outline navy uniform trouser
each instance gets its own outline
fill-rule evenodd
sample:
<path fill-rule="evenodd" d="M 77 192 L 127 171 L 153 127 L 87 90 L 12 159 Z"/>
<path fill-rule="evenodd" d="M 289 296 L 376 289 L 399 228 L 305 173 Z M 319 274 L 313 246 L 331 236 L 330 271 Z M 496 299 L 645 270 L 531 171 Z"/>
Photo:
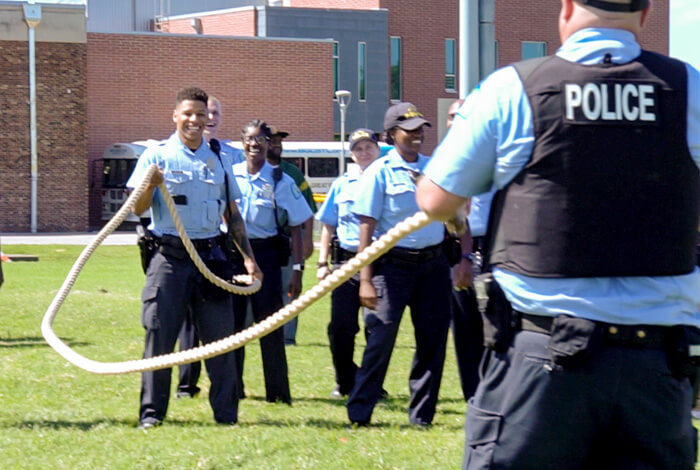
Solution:
<path fill-rule="evenodd" d="M 451 283 L 448 263 L 443 253 L 435 258 L 411 266 L 382 262 L 374 266 L 373 283 L 377 291 L 378 300 L 377 311 L 365 311 L 365 326 L 367 330 L 367 343 L 360 368 L 356 374 L 355 385 L 349 396 L 347 404 L 348 416 L 351 422 L 365 424 L 370 421 L 374 407 L 380 398 L 383 383 L 388 367 L 404 309 L 409 305 L 414 329 L 416 347 L 409 378 L 410 399 L 409 408 L 409 419 L 412 424 L 426 425 L 431 423 L 435 413 L 445 356 L 446 340 L 450 318 Z"/>
<path fill-rule="evenodd" d="M 361 306 L 359 298 L 359 274 L 357 274 L 336 288 L 331 295 L 331 319 L 328 325 L 328 334 L 333 363 L 335 368 L 336 382 L 339 387 L 339 391 L 344 395 L 350 394 L 355 382 L 355 376 L 358 368 L 354 361 L 355 337 L 359 330 L 359 321 L 358 316 Z"/>
<path fill-rule="evenodd" d="M 252 249 L 257 263 L 263 274 L 263 282 L 260 290 L 251 296 L 242 296 L 234 295 L 234 301 L 233 310 L 235 318 L 236 332 L 243 330 L 245 325 L 246 302 L 251 302 L 253 318 L 256 323 L 261 321 L 282 308 L 281 289 L 281 274 L 277 256 L 272 239 L 265 240 L 251 240 Z M 286 403 L 291 403 L 291 398 L 283 329 L 278 328 L 259 339 L 261 349 L 267 401 L 280 401 Z M 238 368 L 242 384 L 242 377 L 245 351 L 240 347 L 236 352 Z"/>
<path fill-rule="evenodd" d="M 201 373 L 201 360 L 196 362 L 185 364 L 179 366 L 179 375 L 178 392 L 187 392 L 193 396 L 198 393 L 200 389 L 197 384 Z M 189 310 L 178 336 L 179 346 L 180 351 L 190 349 L 199 346 L 199 336 L 196 329 L 192 312 L 193 311 Z"/>
<path fill-rule="evenodd" d="M 215 300 L 206 300 L 201 294 L 199 287 L 204 280 L 187 255 L 183 259 L 163 254 L 159 249 L 150 262 L 145 286 L 142 293 L 142 323 L 146 331 L 144 358 L 172 352 L 179 332 L 189 309 L 191 309 L 197 330 L 204 344 L 218 340 L 233 334 L 234 323 L 231 311 L 231 295 L 223 295 Z M 211 381 L 209 400 L 217 422 L 232 423 L 237 421 L 238 398 L 237 369 L 233 351 L 206 360 L 205 365 Z M 163 421 L 167 411 L 171 381 L 171 369 L 156 370 L 142 373 L 140 422 Z M 207 254 L 199 252 L 204 258 Z"/>
<path fill-rule="evenodd" d="M 470 401 L 466 421 L 465 469 L 504 468 L 533 469 L 694 469 L 697 437 L 690 416 L 692 394 L 689 379 L 672 376 L 665 350 L 603 345 L 583 364 L 569 369 L 551 363 L 548 347 L 550 335 L 528 331 L 518 331 L 508 349 L 503 352 L 486 351 L 484 358 L 484 373 L 475 395 Z"/>
<path fill-rule="evenodd" d="M 458 291 L 453 289 L 452 294 L 452 320 L 451 324 L 462 391 L 465 400 L 469 399 L 474 393 L 479 382 L 479 366 L 484 349 L 483 328 L 483 322 L 478 307 L 475 288 L 470 288 Z"/>

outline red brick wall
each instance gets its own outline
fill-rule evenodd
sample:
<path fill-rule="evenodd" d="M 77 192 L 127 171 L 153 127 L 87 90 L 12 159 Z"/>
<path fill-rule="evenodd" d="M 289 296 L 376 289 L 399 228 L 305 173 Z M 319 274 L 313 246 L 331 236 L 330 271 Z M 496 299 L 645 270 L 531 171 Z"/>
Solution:
<path fill-rule="evenodd" d="M 366 10 L 379 8 L 380 0 L 329 0 L 325 1 L 319 0 L 290 0 L 289 7 L 308 8 L 346 9 L 353 9 Z"/>
<path fill-rule="evenodd" d="M 433 0 L 426 9 L 426 2 L 419 0 L 381 0 L 381 7 L 389 10 L 388 30 L 390 36 L 402 36 L 402 62 L 403 100 L 414 103 L 432 124 L 432 128 L 427 129 L 425 141 L 422 149 L 423 153 L 430 154 L 437 143 L 437 98 L 457 98 L 459 93 L 449 93 L 445 91 L 445 39 L 452 38 L 458 42 L 459 13 L 459 2 L 455 0 Z"/>
<path fill-rule="evenodd" d="M 291 140 L 333 140 L 333 103 L 329 98 L 333 88 L 332 43 L 262 40 L 161 35 L 127 35 L 88 33 L 88 153 L 90 159 L 99 159 L 106 146 L 112 143 L 154 138 L 163 139 L 173 133 L 172 113 L 176 91 L 183 86 L 195 85 L 218 97 L 222 103 L 224 116 L 220 137 L 237 139 L 242 126 L 252 118 L 261 118 L 289 130 Z M 91 222 L 99 223 L 99 200 L 93 200 L 91 207 Z"/>
<path fill-rule="evenodd" d="M 41 232 L 56 231 L 86 231 L 88 224 L 88 172 L 86 156 L 86 44 L 50 43 L 36 42 L 38 192 L 37 190 L 37 230 Z M 21 41 L 0 41 L 0 107 L 3 111 L 2 126 L 3 141 L 0 163 L 0 232 L 29 232 L 31 223 L 30 140 L 29 85 L 28 72 L 28 43 Z"/>
<path fill-rule="evenodd" d="M 546 41 L 546 54 L 554 54 L 561 44 L 558 29 L 558 18 L 560 10 L 560 3 L 549 0 L 509 0 L 507 1 L 496 1 L 495 6 L 496 38 L 498 42 L 498 49 L 499 67 L 521 60 L 521 41 Z M 641 44 L 646 48 L 667 54 L 669 45 L 669 5 L 668 0 L 655 0 L 651 14 L 640 38 Z"/>
<path fill-rule="evenodd" d="M 257 22 L 255 9 L 246 9 L 246 10 L 215 15 L 208 15 L 199 17 L 202 23 L 203 34 L 208 35 L 235 36 L 249 36 L 253 37 L 257 35 Z M 169 21 L 169 32 L 181 34 L 195 34 L 194 30 L 190 25 L 190 19 L 187 18 Z"/>

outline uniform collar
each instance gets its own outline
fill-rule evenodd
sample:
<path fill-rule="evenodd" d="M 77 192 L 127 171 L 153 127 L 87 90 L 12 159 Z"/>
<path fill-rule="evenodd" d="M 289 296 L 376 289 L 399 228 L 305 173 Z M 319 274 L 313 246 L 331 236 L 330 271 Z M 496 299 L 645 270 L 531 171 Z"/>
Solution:
<path fill-rule="evenodd" d="M 168 145 L 174 146 L 176 148 L 183 151 L 186 155 L 196 155 L 204 146 L 209 147 L 204 138 L 202 138 L 200 145 L 196 150 L 192 150 L 183 143 L 177 134 L 177 131 L 169 137 L 168 141 Z"/>
<path fill-rule="evenodd" d="M 273 168 L 266 160 L 262 166 L 260 170 L 254 175 L 250 175 L 247 170 L 247 162 L 242 162 L 246 165 L 245 168 L 245 173 L 251 181 L 257 180 L 259 179 L 263 182 L 272 184 L 274 183 L 273 176 Z"/>
<path fill-rule="evenodd" d="M 589 65 L 601 63 L 606 54 L 610 55 L 612 62 L 620 64 L 627 63 L 637 58 L 641 53 L 641 47 L 632 32 L 626 30 L 607 28 L 585 28 L 570 35 L 555 54 L 568 61 Z"/>
<path fill-rule="evenodd" d="M 412 163 L 407 162 L 403 158 L 394 147 L 386 156 L 386 164 L 392 168 L 411 167 Z M 417 162 L 412 162 L 422 168 L 424 161 L 427 157 L 421 154 L 418 154 Z"/>

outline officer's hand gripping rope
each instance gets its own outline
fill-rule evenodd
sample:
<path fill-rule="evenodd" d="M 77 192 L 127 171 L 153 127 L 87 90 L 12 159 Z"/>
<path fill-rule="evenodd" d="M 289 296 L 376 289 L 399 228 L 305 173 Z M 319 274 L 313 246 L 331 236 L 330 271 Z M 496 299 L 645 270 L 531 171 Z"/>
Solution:
<path fill-rule="evenodd" d="M 150 358 L 120 362 L 100 362 L 86 358 L 72 349 L 53 332 L 52 325 L 57 313 L 67 296 L 82 268 L 94 251 L 122 222 L 129 214 L 135 203 L 145 190 L 152 175 L 159 167 L 151 164 L 142 182 L 132 193 L 115 215 L 86 247 L 76 261 L 45 314 L 42 323 L 42 333 L 48 344 L 69 362 L 89 372 L 104 375 L 122 374 L 169 368 L 174 366 L 198 361 L 219 355 L 241 347 L 251 340 L 262 337 L 298 315 L 308 306 L 350 278 L 363 267 L 371 263 L 394 246 L 397 242 L 408 234 L 429 224 L 431 220 L 425 213 L 419 212 L 403 220 L 364 250 L 291 303 L 262 321 L 236 334 L 199 347 Z M 252 285 L 247 287 L 234 286 L 212 274 L 200 258 L 185 231 L 172 198 L 163 183 L 159 187 L 184 245 L 196 266 L 209 281 L 230 292 L 248 295 L 260 289 L 260 282 L 256 279 Z"/>

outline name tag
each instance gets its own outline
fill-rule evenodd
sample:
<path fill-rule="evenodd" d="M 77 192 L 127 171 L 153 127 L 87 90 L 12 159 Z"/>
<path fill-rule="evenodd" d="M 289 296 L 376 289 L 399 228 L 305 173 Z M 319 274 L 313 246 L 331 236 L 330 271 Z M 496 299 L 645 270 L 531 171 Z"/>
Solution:
<path fill-rule="evenodd" d="M 658 91 L 656 84 L 648 82 L 618 80 L 614 81 L 577 83 L 571 82 L 564 82 L 562 95 L 564 116 L 564 122 L 571 124 L 600 124 L 619 125 L 652 126 L 659 124 Z"/>

